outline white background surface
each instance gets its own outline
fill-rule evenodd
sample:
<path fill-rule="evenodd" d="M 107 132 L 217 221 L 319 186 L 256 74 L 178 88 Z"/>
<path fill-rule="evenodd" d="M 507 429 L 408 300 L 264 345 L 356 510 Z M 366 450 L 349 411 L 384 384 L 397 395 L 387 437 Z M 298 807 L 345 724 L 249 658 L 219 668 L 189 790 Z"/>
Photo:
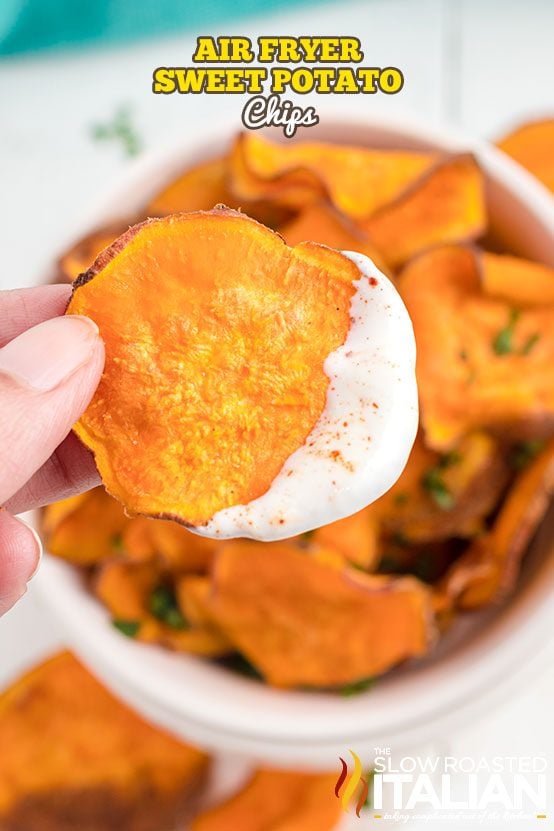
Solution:
<path fill-rule="evenodd" d="M 95 143 L 91 138 L 91 124 L 110 120 L 120 105 L 129 104 L 146 150 L 198 122 L 228 114 L 239 129 L 242 99 L 234 96 L 154 96 L 151 92 L 151 73 L 157 65 L 189 65 L 196 33 L 119 48 L 5 60 L 0 66 L 0 246 L 0 289 L 37 284 L 50 258 L 67 242 L 66 227 L 77 215 L 86 217 L 88 205 L 128 161 L 117 143 Z M 308 34 L 356 35 L 362 39 L 367 64 L 400 66 L 407 81 L 399 96 L 358 97 L 359 107 L 367 112 L 405 114 L 438 124 L 445 122 L 485 137 L 497 137 L 519 121 L 554 111 L 554 4 L 548 0 L 418 0 L 368 0 L 317 6 L 222 27 L 216 34 Z M 469 725 L 459 734 L 444 737 L 446 748 L 455 755 L 548 755 L 554 746 L 554 678 L 552 645 L 532 672 L 523 678 L 520 691 L 482 722 Z M 63 642 L 33 598 L 32 592 L 0 622 L 0 684 Z M 537 819 L 528 828 L 543 827 Z"/>

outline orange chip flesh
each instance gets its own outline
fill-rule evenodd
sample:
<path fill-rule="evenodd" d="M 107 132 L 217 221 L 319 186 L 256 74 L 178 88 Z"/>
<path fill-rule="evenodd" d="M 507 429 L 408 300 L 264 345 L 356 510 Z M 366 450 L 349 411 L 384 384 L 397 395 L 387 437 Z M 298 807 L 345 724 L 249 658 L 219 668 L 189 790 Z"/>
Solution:
<path fill-rule="evenodd" d="M 127 828 L 139 831 L 153 831 L 185 820 L 206 777 L 209 761 L 206 755 L 151 727 L 107 692 L 70 653 L 61 653 L 38 666 L 19 680 L 0 697 L 0 826 L 8 831 L 41 829 L 103 831 L 120 831 Z"/>
<path fill-rule="evenodd" d="M 364 233 L 352 223 L 350 223 L 335 210 L 325 202 L 317 202 L 306 208 L 288 223 L 278 229 L 288 245 L 294 246 L 303 241 L 308 240 L 320 243 L 339 250 L 356 251 L 369 257 L 382 272 L 387 273 L 386 267 L 380 253 Z"/>
<path fill-rule="evenodd" d="M 264 544 L 234 541 L 222 547 L 216 561 L 213 592 L 206 607 L 222 631 L 261 673 L 270 684 L 281 687 L 315 687 L 332 688 L 380 674 L 405 659 L 425 653 L 433 641 L 429 592 L 417 580 L 407 577 L 395 579 L 365 575 L 356 570 L 343 568 L 336 559 L 314 555 L 285 543 L 273 543 L 270 558 Z"/>
<path fill-rule="evenodd" d="M 219 805 L 200 814 L 193 823 L 190 831 L 251 831 L 332 831 L 340 815 L 341 805 L 334 792 L 336 774 L 315 774 L 266 769 L 258 769 L 247 784 L 238 792 Z"/>
<path fill-rule="evenodd" d="M 554 269 L 542 264 L 507 255 L 499 255 L 484 251 L 481 255 L 482 290 L 487 294 L 510 303 L 517 307 L 521 306 L 554 304 Z"/>
<path fill-rule="evenodd" d="M 373 505 L 354 514 L 316 529 L 310 537 L 310 542 L 326 549 L 331 549 L 337 552 L 350 562 L 370 572 L 378 559 L 378 526 Z"/>
<path fill-rule="evenodd" d="M 258 200 L 269 200 L 275 205 L 292 209 L 300 209 L 314 201 L 318 201 L 325 196 L 325 190 L 323 184 L 314 172 L 304 169 L 296 169 L 288 170 L 283 176 L 265 179 L 259 177 L 250 169 L 245 151 L 248 147 L 248 138 L 244 135 L 239 135 L 231 149 L 229 164 L 229 187 L 235 199 L 241 201 L 254 202 Z"/>
<path fill-rule="evenodd" d="M 482 235 L 487 227 L 482 174 L 473 157 L 469 155 L 459 155 L 440 162 L 394 202 L 389 204 L 361 225 L 390 268 L 397 268 L 422 251 L 440 243 L 472 240 Z"/>
<path fill-rule="evenodd" d="M 554 119 L 545 119 L 525 124 L 498 142 L 498 147 L 533 174 L 548 188 L 554 192 Z"/>
<path fill-rule="evenodd" d="M 113 557 L 116 553 L 117 543 L 129 523 L 120 503 L 108 496 L 103 488 L 99 487 L 90 491 L 53 504 L 44 509 L 42 520 L 42 531 L 48 551 L 56 556 L 83 566 L 88 566 Z"/>
<path fill-rule="evenodd" d="M 204 572 L 210 567 L 217 542 L 194 534 L 175 522 L 133 516 L 122 533 L 122 548 L 128 559 L 147 560 L 158 558 L 168 568 L 175 572 Z"/>
<path fill-rule="evenodd" d="M 159 586 L 168 587 L 169 583 L 167 575 L 155 561 L 139 563 L 113 561 L 102 566 L 95 577 L 95 589 L 97 595 L 111 613 L 113 620 L 137 624 L 136 639 L 143 642 L 160 644 L 174 650 L 211 657 L 227 654 L 231 649 L 228 641 L 213 624 L 204 622 L 200 625 L 192 625 L 192 621 L 184 619 L 181 624 L 172 626 L 165 621 L 154 616 L 150 606 L 154 592 Z"/>
<path fill-rule="evenodd" d="M 67 313 L 89 315 L 98 325 L 106 347 L 106 365 L 97 393 L 74 431 L 93 452 L 105 487 L 133 513 L 168 517 L 192 526 L 204 525 L 217 511 L 232 505 L 245 504 L 266 492 L 288 457 L 302 445 L 324 409 L 329 380 L 323 369 L 325 358 L 346 340 L 350 324 L 350 305 L 359 271 L 352 262 L 334 250 L 308 242 L 290 250 L 277 234 L 235 211 L 223 208 L 212 211 L 177 215 L 137 225 L 115 243 L 75 285 Z"/>
<path fill-rule="evenodd" d="M 223 157 L 206 161 L 189 168 L 170 182 L 152 199 L 147 208 L 147 216 L 163 216 L 179 212 L 209 210 L 219 203 L 229 204 L 230 195 L 226 186 L 227 159 Z"/>
<path fill-rule="evenodd" d="M 164 567 L 176 573 L 203 573 L 210 567 L 217 542 L 194 534 L 175 522 L 139 517 L 127 517 L 121 503 L 109 495 L 103 487 L 97 487 L 87 492 L 50 505 L 45 508 L 42 517 L 41 530 L 49 553 L 82 566 L 91 566 L 111 559 L 124 557 L 132 561 L 149 561 L 156 560 Z"/>
<path fill-rule="evenodd" d="M 453 565 L 443 582 L 444 594 L 453 598 L 457 606 L 464 609 L 476 608 L 502 599 L 513 590 L 519 574 L 521 559 L 536 529 L 546 513 L 554 493 L 554 443 L 552 440 L 518 477 L 508 494 L 489 532 L 476 540 L 466 553 Z"/>
<path fill-rule="evenodd" d="M 450 537 L 471 537 L 483 530 L 484 520 L 494 507 L 507 482 L 508 469 L 503 448 L 490 436 L 480 430 L 474 430 L 463 437 L 450 454 L 440 454 L 426 447 L 421 434 L 417 439 L 403 473 L 393 488 L 368 509 L 377 517 L 383 531 L 401 536 L 404 542 L 421 543 L 444 540 Z"/>
<path fill-rule="evenodd" d="M 358 219 L 367 217 L 395 198 L 420 177 L 435 162 L 435 154 L 389 150 L 385 151 L 316 142 L 274 143 L 259 135 L 249 133 L 238 136 L 232 156 L 231 181 L 237 193 L 255 193 L 260 197 L 272 194 L 288 196 L 294 192 L 293 204 L 298 206 L 308 203 L 318 196 L 322 188 L 336 208 L 347 216 Z"/>
<path fill-rule="evenodd" d="M 433 449 L 448 450 L 473 426 L 486 426 L 521 437 L 540 432 L 548 436 L 554 425 L 554 388 L 551 369 L 554 363 L 554 308 L 550 306 L 528 306 L 516 309 L 513 304 L 483 294 L 478 259 L 472 251 L 461 247 L 447 246 L 432 250 L 412 261 L 400 275 L 398 286 L 413 322 L 418 350 L 416 372 L 418 380 L 422 421 L 427 442 Z M 440 314 L 436 313 L 440 297 Z"/>

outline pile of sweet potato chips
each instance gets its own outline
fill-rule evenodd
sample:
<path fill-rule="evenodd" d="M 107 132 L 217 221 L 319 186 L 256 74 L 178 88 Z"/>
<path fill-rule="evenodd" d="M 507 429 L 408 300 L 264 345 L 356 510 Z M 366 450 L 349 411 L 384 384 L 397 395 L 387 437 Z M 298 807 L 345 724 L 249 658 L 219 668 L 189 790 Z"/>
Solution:
<path fill-rule="evenodd" d="M 206 831 L 284 831 L 292 827 L 306 831 L 332 831 L 341 809 L 334 791 L 336 774 L 305 773 L 267 769 L 256 769 L 243 787 L 214 807 L 206 807 L 211 760 L 205 753 L 152 727 L 118 701 L 69 653 L 64 651 L 34 668 L 0 695 L 0 830 L 5 831 Z"/>
<path fill-rule="evenodd" d="M 427 654 L 459 613 L 503 600 L 513 590 L 527 545 L 546 511 L 554 485 L 554 269 L 524 260 L 501 248 L 488 230 L 488 208 L 481 169 L 471 154 L 448 155 L 297 142 L 276 144 L 259 134 L 239 135 L 227 155 L 188 169 L 153 198 L 141 214 L 98 231 L 80 242 L 59 260 L 63 278 L 73 280 L 113 238 L 137 219 L 228 204 L 277 229 L 290 245 L 305 239 L 368 254 L 393 278 L 412 316 L 417 341 L 421 420 L 419 435 L 404 473 L 389 493 L 356 515 L 284 543 L 220 542 L 204 539 L 171 522 L 126 516 L 119 504 L 101 488 L 46 509 L 43 529 L 50 552 L 81 566 L 123 635 L 211 658 L 242 669 L 280 687 L 353 691 L 405 660 Z M 552 121 L 523 127 L 500 144 L 552 188 Z"/>

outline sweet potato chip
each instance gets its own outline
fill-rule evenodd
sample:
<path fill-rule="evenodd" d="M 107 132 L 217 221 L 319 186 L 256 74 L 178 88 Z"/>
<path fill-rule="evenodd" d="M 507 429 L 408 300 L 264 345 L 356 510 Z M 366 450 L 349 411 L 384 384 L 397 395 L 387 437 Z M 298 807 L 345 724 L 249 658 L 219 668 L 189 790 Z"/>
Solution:
<path fill-rule="evenodd" d="M 554 119 L 546 119 L 525 124 L 498 142 L 499 148 L 509 155 L 539 179 L 548 188 L 554 192 Z"/>
<path fill-rule="evenodd" d="M 120 561 L 112 561 L 102 566 L 97 573 L 95 580 L 95 587 L 97 595 L 107 607 L 115 620 L 136 621 L 143 621 L 149 614 L 149 599 L 153 591 L 162 579 L 158 565 L 153 562 L 143 562 L 135 563 Z"/>
<path fill-rule="evenodd" d="M 237 200 L 227 187 L 229 161 L 226 156 L 200 163 L 186 170 L 179 176 L 168 183 L 154 198 L 147 207 L 146 212 L 148 216 L 165 216 L 173 213 L 208 210 L 221 203 L 230 207 L 243 209 L 249 216 L 272 228 L 276 228 L 281 223 L 290 218 L 290 212 L 283 207 L 264 200 Z"/>
<path fill-rule="evenodd" d="M 525 306 L 554 304 L 554 269 L 542 264 L 506 255 L 500 255 L 487 252 L 482 252 L 481 257 L 481 270 L 483 291 L 488 295 L 505 301 L 516 307 Z"/>
<path fill-rule="evenodd" d="M 129 522 L 120 503 L 110 497 L 101 486 L 90 491 L 53 504 L 44 509 L 42 521 L 42 530 L 47 548 L 54 555 L 83 566 L 91 565 L 113 557 L 117 554 L 122 533 Z"/>
<path fill-rule="evenodd" d="M 229 187 L 235 200 L 241 202 L 245 201 L 249 203 L 261 200 L 269 200 L 272 204 L 291 209 L 300 209 L 315 201 L 322 199 L 325 195 L 325 190 L 323 184 L 314 172 L 304 169 L 291 169 L 281 176 L 273 178 L 260 178 L 250 168 L 245 150 L 249 147 L 249 139 L 245 134 L 238 136 L 231 150 L 229 169 Z M 267 143 L 262 139 L 262 145 L 258 145 L 263 150 Z"/>
<path fill-rule="evenodd" d="M 482 174 L 473 157 L 467 154 L 444 159 L 397 199 L 360 224 L 390 268 L 396 269 L 420 252 L 439 243 L 474 240 L 484 233 L 487 224 Z"/>
<path fill-rule="evenodd" d="M 192 824 L 191 831 L 332 831 L 340 815 L 341 805 L 334 792 L 336 774 L 317 773 L 313 774 L 271 769 L 258 769 L 243 788 L 220 804 L 200 814 Z"/>
<path fill-rule="evenodd" d="M 365 218 L 394 199 L 419 178 L 435 162 L 436 154 L 408 152 L 397 150 L 377 150 L 317 142 L 274 143 L 253 132 L 238 136 L 231 158 L 231 187 L 239 196 L 256 194 L 259 198 L 270 195 L 281 199 L 294 193 L 292 204 L 301 206 L 315 200 L 323 191 L 336 208 L 351 218 Z"/>
<path fill-rule="evenodd" d="M 190 576 L 186 576 L 181 578 L 177 581 L 176 588 L 176 594 L 179 606 L 184 616 L 193 626 L 210 626 L 212 622 L 207 609 L 209 596 L 211 591 L 211 583 L 208 577 Z"/>
<path fill-rule="evenodd" d="M 138 560 L 149 560 L 153 558 L 159 558 L 165 567 L 174 572 L 203 572 L 209 569 L 217 543 L 213 540 L 201 537 L 192 533 L 175 522 L 138 517 L 134 517 L 129 521 L 122 534 L 122 550 L 127 558 Z"/>
<path fill-rule="evenodd" d="M 359 271 L 354 263 L 333 250 L 308 242 L 290 250 L 278 235 L 233 210 L 219 209 L 211 212 L 183 214 L 149 221 L 133 228 L 98 259 L 92 268 L 76 282 L 67 313 L 88 315 L 98 324 L 106 346 L 106 365 L 97 393 L 75 429 L 77 434 L 93 452 L 105 485 L 131 512 L 172 518 L 195 527 L 203 524 L 222 508 L 247 503 L 266 492 L 288 457 L 302 445 L 324 409 L 329 381 L 323 366 L 326 357 L 345 341 L 350 325 L 350 305 Z"/>
<path fill-rule="evenodd" d="M 311 544 L 335 551 L 342 555 L 348 561 L 366 570 L 371 571 L 376 563 L 378 558 L 379 527 L 376 518 L 376 513 L 372 505 L 350 516 L 324 526 L 316 530 L 309 538 Z"/>
<path fill-rule="evenodd" d="M 484 520 L 496 504 L 507 482 L 508 468 L 503 451 L 494 439 L 481 431 L 473 431 L 466 436 L 448 454 L 440 454 L 426 447 L 420 435 L 416 441 L 403 474 L 392 489 L 368 509 L 379 517 L 381 528 L 388 533 L 400 534 L 406 543 L 418 543 L 445 540 L 451 537 L 471 537 L 482 530 Z"/>
<path fill-rule="evenodd" d="M 303 241 L 309 240 L 327 245 L 338 250 L 357 251 L 369 257 L 381 271 L 387 274 L 387 270 L 380 254 L 364 233 L 325 202 L 318 202 L 306 208 L 294 219 L 280 228 L 279 231 L 289 246 L 294 246 Z"/>
<path fill-rule="evenodd" d="M 60 257 L 58 264 L 61 279 L 66 282 L 73 282 L 78 276 L 89 268 L 100 253 L 111 245 L 117 237 L 126 231 L 131 223 L 127 222 L 113 224 L 97 230 L 80 239 L 72 248 Z"/>
<path fill-rule="evenodd" d="M 519 572 L 521 559 L 538 525 L 548 509 L 554 490 L 554 441 L 550 443 L 519 476 L 501 508 L 490 532 L 477 539 L 467 552 L 452 567 L 444 582 L 445 593 L 454 599 L 459 608 L 469 609 L 502 599 L 514 588 Z"/>
<path fill-rule="evenodd" d="M 165 216 L 173 213 L 204 210 L 209 210 L 219 203 L 230 204 L 231 198 L 226 183 L 227 158 L 223 157 L 200 163 L 186 170 L 158 193 L 148 205 L 146 212 L 148 216 Z"/>
<path fill-rule="evenodd" d="M 515 307 L 507 302 L 483 294 L 478 261 L 474 253 L 461 247 L 446 246 L 429 251 L 410 263 L 400 277 L 399 288 L 412 318 L 418 347 L 417 370 L 422 420 L 427 444 L 436 449 L 450 449 L 469 428 L 480 425 L 511 432 L 514 436 L 527 434 L 531 430 L 548 434 L 554 427 L 554 387 L 551 369 L 554 362 L 554 306 Z M 436 313 L 440 297 L 440 314 Z"/>
<path fill-rule="evenodd" d="M 138 561 L 158 560 L 161 566 L 174 572 L 205 572 L 211 563 L 217 542 L 193 534 L 175 522 L 138 517 L 130 518 L 126 516 L 120 503 L 108 494 L 102 486 L 85 493 L 50 505 L 43 512 L 42 531 L 50 553 L 80 565 L 86 566 L 116 558 L 123 558 Z"/>
<path fill-rule="evenodd" d="M 270 557 L 264 544 L 235 541 L 223 546 L 217 555 L 212 593 L 208 601 L 209 613 L 232 643 L 262 674 L 270 684 L 281 687 L 302 686 L 332 688 L 380 674 L 407 658 L 424 654 L 432 643 L 434 634 L 431 619 L 430 596 L 424 585 L 412 578 L 393 578 L 368 576 L 354 569 L 348 569 L 286 543 L 274 543 Z"/>
<path fill-rule="evenodd" d="M 155 562 L 134 563 L 122 562 L 112 562 L 104 564 L 96 576 L 95 585 L 97 595 L 110 611 L 115 626 L 125 634 L 130 635 L 143 642 L 161 644 L 173 649 L 203 655 L 216 656 L 225 654 L 231 650 L 227 641 L 212 623 L 197 624 L 186 618 L 181 610 L 175 585 L 168 574 L 163 572 Z"/>
<path fill-rule="evenodd" d="M 37 667 L 14 684 L 0 699 L 0 825 L 3 831 L 157 831 L 183 821 L 195 803 L 208 771 L 208 758 L 198 750 L 177 741 L 147 724 L 113 697 L 68 653 L 62 653 Z"/>

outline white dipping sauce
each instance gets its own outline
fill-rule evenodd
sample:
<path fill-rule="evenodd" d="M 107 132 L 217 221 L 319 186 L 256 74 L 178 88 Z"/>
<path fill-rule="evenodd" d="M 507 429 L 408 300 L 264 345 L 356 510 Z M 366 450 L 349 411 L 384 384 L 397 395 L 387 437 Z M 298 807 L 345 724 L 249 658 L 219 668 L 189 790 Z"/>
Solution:
<path fill-rule="evenodd" d="M 359 267 L 360 279 L 354 282 L 356 290 L 351 302 L 351 324 L 345 343 L 326 357 L 324 370 L 330 381 L 324 410 L 304 444 L 289 457 L 265 494 L 248 503 L 220 510 L 206 524 L 189 529 L 203 536 L 217 538 L 245 537 L 265 541 L 273 541 L 303 533 L 355 513 L 380 497 L 396 482 L 406 463 L 416 435 L 418 423 L 418 404 L 415 371 L 415 339 L 409 315 L 396 289 L 367 256 L 352 252 L 341 252 Z"/>

